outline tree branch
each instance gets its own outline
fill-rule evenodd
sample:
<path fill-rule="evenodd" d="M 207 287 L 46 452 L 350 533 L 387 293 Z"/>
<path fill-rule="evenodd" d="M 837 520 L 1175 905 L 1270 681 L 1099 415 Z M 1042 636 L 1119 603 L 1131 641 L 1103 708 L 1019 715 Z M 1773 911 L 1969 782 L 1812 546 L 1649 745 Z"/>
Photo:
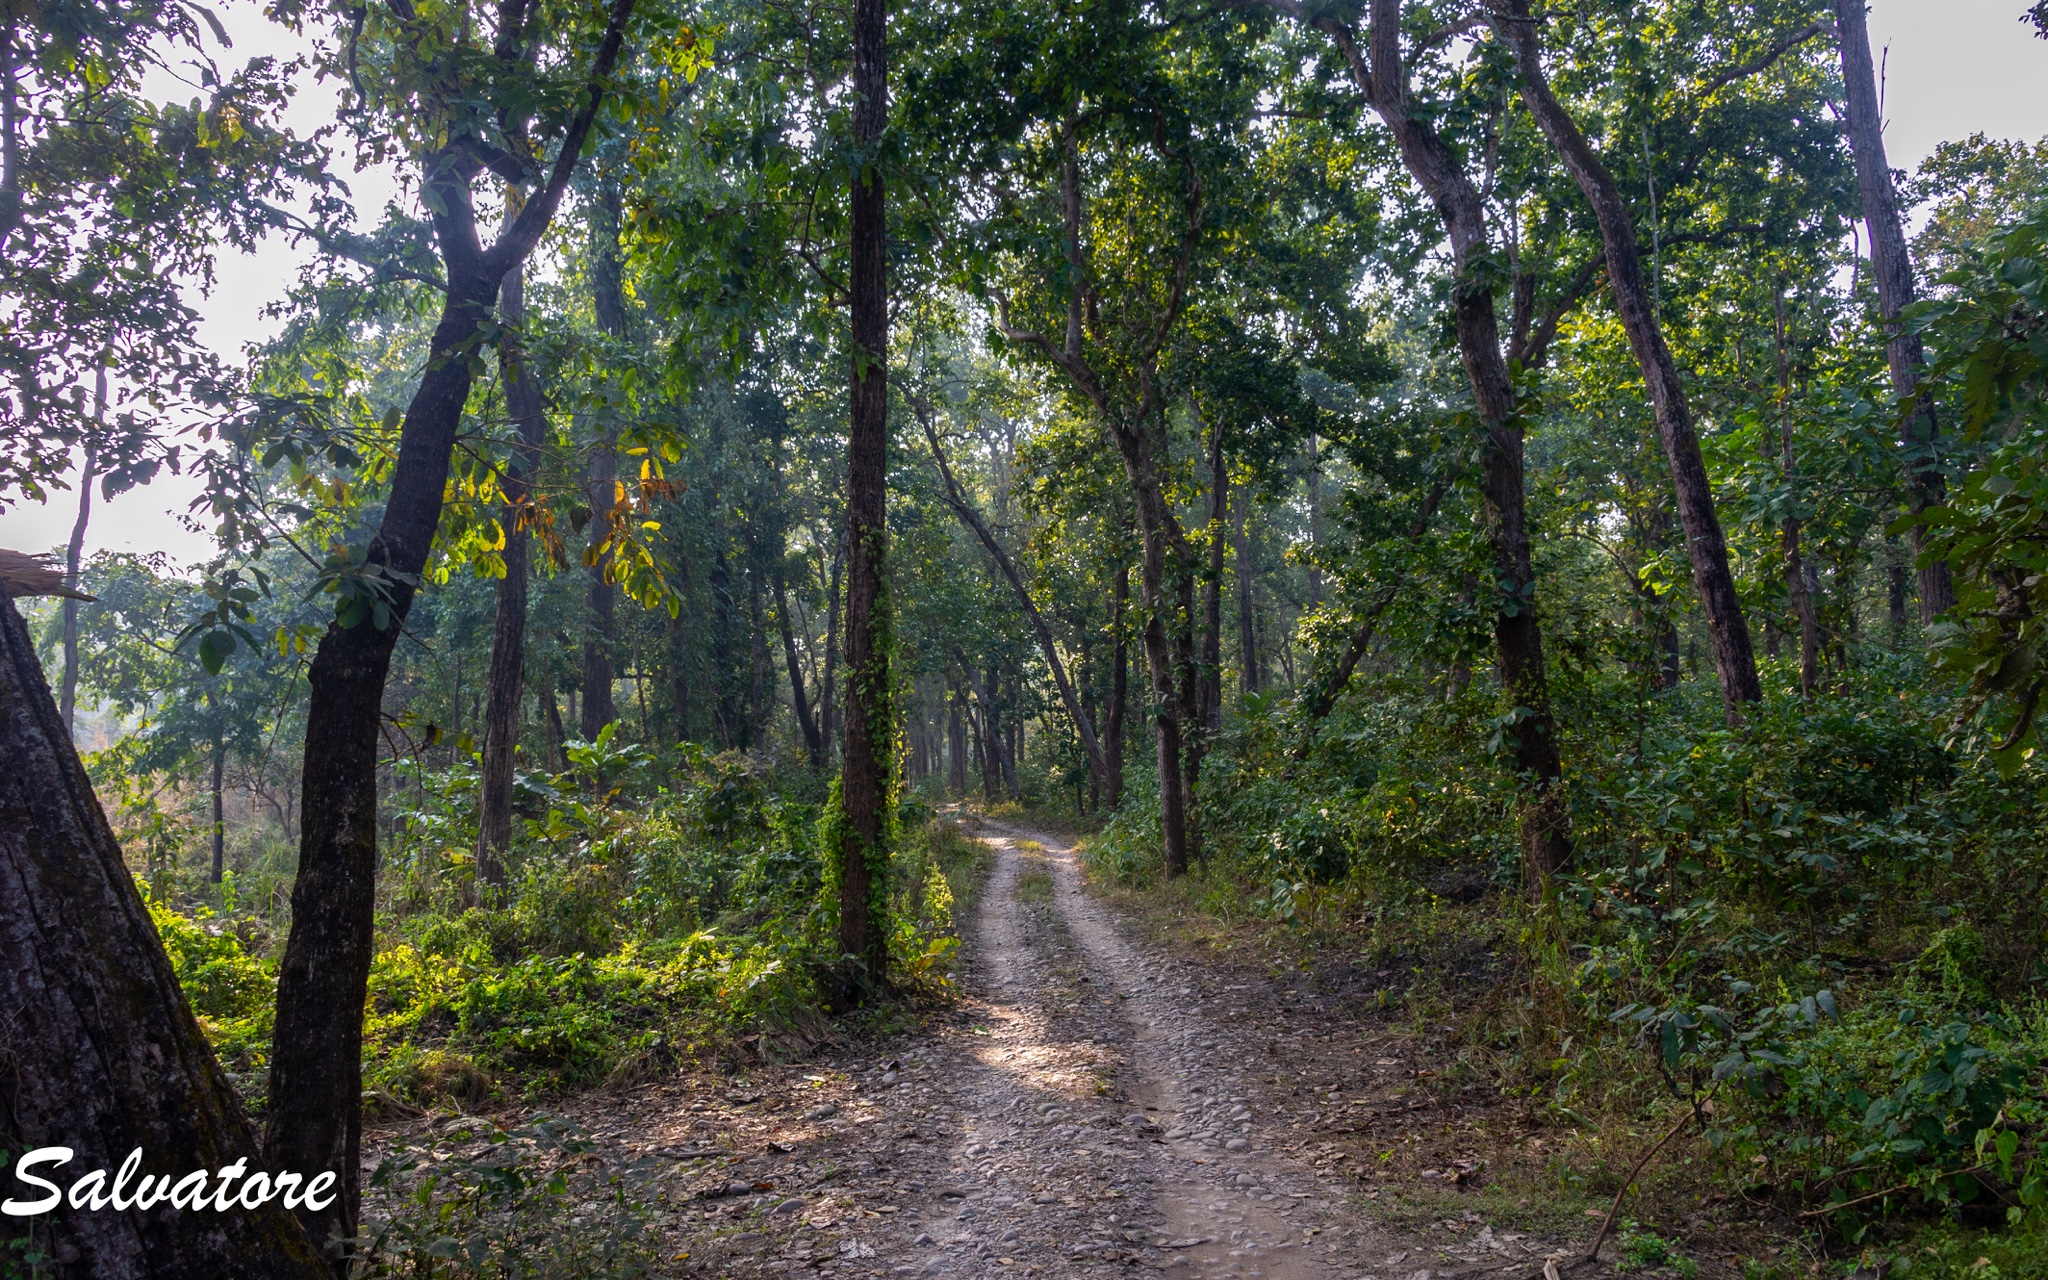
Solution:
<path fill-rule="evenodd" d="M 626 25 L 634 9 L 635 0 L 613 0 L 606 28 L 593 63 L 585 102 L 566 130 L 549 179 L 536 198 L 529 200 L 513 223 L 503 231 L 487 254 L 487 272 L 492 280 L 500 279 L 511 266 L 524 261 L 538 244 L 561 201 L 604 96 L 606 83 L 622 49 Z"/>
<path fill-rule="evenodd" d="M 1710 77 L 1696 92 L 1698 96 L 1708 96 L 1731 83 L 1766 70 L 1787 52 L 1829 29 L 1833 23 L 1815 22 L 1803 28 L 1782 35 L 1757 57 L 1751 60 L 1723 70 Z"/>
<path fill-rule="evenodd" d="M 934 424 L 928 398 L 912 392 L 910 398 L 943 482 L 945 502 L 986 548 L 1019 601 L 1033 627 L 1063 703 L 1082 740 L 1092 779 L 1107 792 L 1110 772 L 1091 718 L 1080 700 L 1059 655 L 1051 629 L 1030 595 L 1015 564 L 968 499 L 950 467 Z"/>

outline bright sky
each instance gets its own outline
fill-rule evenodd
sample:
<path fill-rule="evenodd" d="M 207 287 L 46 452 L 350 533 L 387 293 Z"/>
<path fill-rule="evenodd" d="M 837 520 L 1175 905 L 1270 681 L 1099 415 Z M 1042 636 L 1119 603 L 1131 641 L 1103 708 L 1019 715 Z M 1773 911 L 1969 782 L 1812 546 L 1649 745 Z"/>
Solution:
<path fill-rule="evenodd" d="M 2027 0 L 1874 0 L 1870 18 L 1871 39 L 1884 64 L 1888 159 L 1894 168 L 1912 170 L 1943 140 L 1964 138 L 1972 133 L 2034 141 L 2048 136 L 2048 45 L 2020 21 Z M 256 254 L 226 256 L 219 265 L 219 284 L 211 296 L 199 301 L 207 343 L 230 358 L 273 333 L 274 325 L 260 316 L 265 305 L 282 297 L 302 256 L 276 237 Z M 87 545 L 94 549 L 163 550 L 185 563 L 207 558 L 212 541 L 185 529 L 176 518 L 197 490 L 189 481 L 169 476 L 108 503 L 97 499 Z M 20 506 L 0 515 L 0 546 L 29 550 L 62 547 L 75 516 L 75 495 L 60 492 L 48 507 Z M 218 10 L 236 44 L 222 60 L 268 52 L 289 55 L 299 47 L 289 35 L 267 25 L 256 4 L 241 0 Z M 332 118 L 334 86 L 306 84 L 288 122 L 302 135 Z M 395 189 L 388 174 L 364 174 L 350 183 L 366 213 L 380 208 Z M 183 100 L 195 91 L 167 79 L 152 91 Z"/>

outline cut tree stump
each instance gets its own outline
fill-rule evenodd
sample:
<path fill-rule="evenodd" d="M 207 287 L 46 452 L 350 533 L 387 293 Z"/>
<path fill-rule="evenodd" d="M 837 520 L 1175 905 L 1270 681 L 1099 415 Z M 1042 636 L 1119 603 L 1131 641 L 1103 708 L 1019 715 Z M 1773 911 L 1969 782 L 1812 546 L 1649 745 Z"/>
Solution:
<path fill-rule="evenodd" d="M 247 1172 L 260 1167 L 255 1135 L 190 1008 L 50 693 L 23 620 L 6 592 L 0 592 L 0 1146 L 10 1154 L 0 1173 L 0 1198 L 32 1203 L 45 1193 L 14 1178 L 13 1163 L 25 1149 L 69 1146 L 75 1156 L 63 1166 L 42 1165 L 37 1174 L 64 1188 L 92 1169 L 117 1170 L 133 1148 L 142 1150 L 141 1174 L 180 1176 L 244 1161 Z M 147 1211 L 60 1207 L 33 1217 L 0 1217 L 0 1258 L 23 1235 L 54 1261 L 54 1275 L 99 1280 L 332 1280 L 333 1274 L 296 1218 L 273 1199 L 260 1209 L 178 1210 L 165 1203 Z"/>

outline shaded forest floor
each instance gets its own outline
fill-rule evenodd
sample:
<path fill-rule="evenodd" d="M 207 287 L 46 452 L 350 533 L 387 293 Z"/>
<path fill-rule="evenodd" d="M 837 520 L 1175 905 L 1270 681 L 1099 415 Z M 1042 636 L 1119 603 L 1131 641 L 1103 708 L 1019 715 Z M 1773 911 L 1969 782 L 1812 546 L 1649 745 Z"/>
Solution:
<path fill-rule="evenodd" d="M 642 1213 L 660 1247 L 656 1275 L 818 1275 L 1279 1277 L 1420 1280 L 1484 1275 L 1529 1280 L 1583 1252 L 1609 1197 L 1560 1161 L 1555 1131 L 1528 1124 L 1512 1104 L 1456 1079 L 1456 1026 L 1418 1016 L 1419 1002 L 1389 1000 L 1418 976 L 1333 955 L 1316 960 L 1263 927 L 1225 928 L 1170 891 L 1104 897 L 1087 886 L 1073 846 L 1062 836 L 987 821 L 978 830 L 995 857 L 966 934 L 957 999 L 894 1024 L 842 1030 L 793 1062 L 757 1061 L 577 1095 L 551 1109 L 585 1131 L 593 1146 L 574 1162 L 643 1171 Z M 1651 1218 L 1684 1238 L 1666 1273 L 1742 1274 L 1731 1233 L 1656 1189 L 1623 1215 Z M 425 1160 L 460 1156 L 473 1119 L 406 1120 L 371 1134 L 369 1165 L 409 1149 Z M 1481 957 L 1469 971 L 1435 975 L 1439 987 L 1479 1002 L 1491 980 Z M 1618 1231 L 1603 1249 L 1604 1271 L 1628 1252 Z M 577 1223 L 616 1210 L 584 1203 Z"/>

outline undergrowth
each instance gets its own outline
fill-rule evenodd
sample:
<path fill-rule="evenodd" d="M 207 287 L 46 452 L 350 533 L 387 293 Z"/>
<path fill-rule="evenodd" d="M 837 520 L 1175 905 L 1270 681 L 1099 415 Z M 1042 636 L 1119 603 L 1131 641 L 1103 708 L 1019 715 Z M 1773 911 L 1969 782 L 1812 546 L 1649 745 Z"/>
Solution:
<path fill-rule="evenodd" d="M 1760 1246 L 1773 1239 L 1808 1256 L 1929 1275 L 2034 1275 L 2048 1207 L 2048 1163 L 2038 1159 L 2048 1113 L 2048 971 L 2043 968 L 2048 806 L 2037 766 L 2006 773 L 1976 744 L 1954 740 L 1944 706 L 1896 696 L 1900 672 L 1865 673 L 1819 704 L 1777 697 L 1741 732 L 1720 725 L 1718 703 L 1678 692 L 1635 704 L 1607 736 L 1581 734 L 1566 758 L 1576 857 L 1539 903 L 1524 897 L 1514 833 L 1514 778 L 1472 745 L 1478 702 L 1417 701 L 1396 676 L 1331 719 L 1305 761 L 1293 757 L 1301 728 L 1288 707 L 1247 707 L 1211 751 L 1198 796 L 1204 862 L 1171 886 L 1160 877 L 1155 799 L 1140 790 L 1085 847 L 1092 874 L 1220 930 L 1251 931 L 1311 970 L 1339 963 L 1388 975 L 1376 997 L 1429 1051 L 1439 1091 L 1481 1087 L 1543 1143 L 1541 1159 L 1522 1144 L 1498 1162 L 1523 1204 L 1548 1196 L 1604 1205 L 1638 1155 L 1676 1126 L 1680 1133 L 1642 1180 L 1641 1211 Z M 1661 1241 L 1685 1256 L 1670 1227 L 1644 1225 L 1622 1240 L 1623 1256 L 1648 1269 Z"/>
<path fill-rule="evenodd" d="M 817 837 L 820 804 L 808 777 L 765 775 L 741 756 L 686 748 L 661 761 L 639 747 L 614 745 L 608 732 L 597 743 L 570 743 L 568 772 L 519 778 L 523 814 L 504 892 L 483 889 L 474 879 L 473 761 L 418 780 L 420 801 L 387 847 L 365 1024 L 365 1089 L 373 1106 L 403 1113 L 544 1098 L 569 1089 L 647 1075 L 710 1056 L 797 1057 L 831 1033 L 826 1013 L 837 957 L 835 907 L 826 894 Z M 233 896 L 196 886 L 152 895 L 150 909 L 201 1024 L 245 1094 L 258 1095 L 265 1079 L 281 923 Z M 957 950 L 956 913 L 978 893 L 985 850 L 919 804 L 908 801 L 891 873 L 893 985 L 911 1000 L 945 992 Z"/>

